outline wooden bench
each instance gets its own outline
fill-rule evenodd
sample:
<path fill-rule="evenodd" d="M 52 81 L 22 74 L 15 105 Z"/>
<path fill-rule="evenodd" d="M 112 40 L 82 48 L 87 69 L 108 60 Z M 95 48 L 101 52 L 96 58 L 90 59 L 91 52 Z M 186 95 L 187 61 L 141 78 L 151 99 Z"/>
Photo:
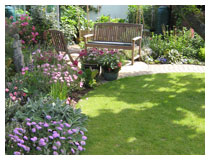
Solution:
<path fill-rule="evenodd" d="M 63 53 L 64 53 L 63 56 L 67 55 L 66 54 L 68 55 L 71 62 L 74 63 L 75 60 L 78 60 L 80 51 L 80 49 L 76 48 L 71 48 L 73 47 L 68 48 L 68 47 L 63 34 L 61 31 L 55 30 L 48 30 L 49 34 L 50 33 L 52 40 L 53 46 L 54 44 L 55 49 L 58 54 Z M 72 55 L 76 53 L 77 55 L 75 59 L 71 58 L 73 57 Z"/>
<path fill-rule="evenodd" d="M 141 49 L 141 43 L 142 37 L 143 25 L 141 24 L 137 24 L 117 23 L 96 23 L 94 27 L 94 31 L 93 34 L 89 34 L 84 36 L 85 42 L 85 49 L 87 52 L 87 47 L 107 48 L 122 49 L 128 50 L 132 50 L 132 66 L 134 63 L 134 55 L 135 49 L 139 49 L 139 59 L 140 61 Z M 94 37 L 92 41 L 88 41 L 89 36 L 90 37 Z M 138 47 L 137 44 L 137 40 L 138 42 Z"/>

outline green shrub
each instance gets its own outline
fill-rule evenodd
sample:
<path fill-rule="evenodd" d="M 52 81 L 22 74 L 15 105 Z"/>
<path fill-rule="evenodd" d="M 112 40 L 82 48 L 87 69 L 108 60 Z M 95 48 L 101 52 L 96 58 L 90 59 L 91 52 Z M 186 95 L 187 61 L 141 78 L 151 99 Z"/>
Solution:
<path fill-rule="evenodd" d="M 205 61 L 205 48 L 200 48 L 200 51 L 198 53 L 198 57 L 203 61 Z"/>
<path fill-rule="evenodd" d="M 16 120 L 21 122 L 25 120 L 26 118 L 30 118 L 33 121 L 40 121 L 44 120 L 47 115 L 49 115 L 51 116 L 53 121 L 62 120 L 68 123 L 74 127 L 80 127 L 82 130 L 86 123 L 87 117 L 83 114 L 82 114 L 80 109 L 76 109 L 67 104 L 65 100 L 62 100 L 58 99 L 54 100 L 53 98 L 47 97 L 41 97 L 40 99 L 36 101 L 31 100 L 30 99 L 26 105 L 22 106 L 20 110 L 16 112 L 16 113 L 14 117 Z"/>
<path fill-rule="evenodd" d="M 85 81 L 84 84 L 86 87 L 90 87 L 91 88 L 97 85 L 96 79 L 97 73 L 98 75 L 98 70 L 92 69 L 85 69 L 83 70 L 84 72 Z"/>
<path fill-rule="evenodd" d="M 153 51 L 152 56 L 155 59 L 168 55 L 168 56 L 164 58 L 168 58 L 168 63 L 175 62 L 179 62 L 182 58 L 184 56 L 188 58 L 194 59 L 198 58 L 198 53 L 200 52 L 200 48 L 204 48 L 204 40 L 195 32 L 191 30 L 187 30 L 186 28 L 183 28 L 183 30 L 179 30 L 173 31 L 175 30 L 167 31 L 162 32 L 165 34 L 161 35 L 152 34 L 152 37 L 148 45 L 152 50 Z M 171 50 L 175 50 L 180 54 L 173 55 L 175 54 L 169 54 Z M 190 64 L 193 61 L 189 61 Z"/>

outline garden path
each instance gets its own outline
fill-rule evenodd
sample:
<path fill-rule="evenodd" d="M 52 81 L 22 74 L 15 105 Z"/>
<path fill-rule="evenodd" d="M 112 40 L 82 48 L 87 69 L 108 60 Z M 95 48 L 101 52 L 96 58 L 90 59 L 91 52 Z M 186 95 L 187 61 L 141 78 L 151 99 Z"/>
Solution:
<path fill-rule="evenodd" d="M 182 64 L 147 64 L 143 62 L 135 62 L 134 65 L 130 65 L 130 64 L 123 66 L 120 72 L 119 73 L 119 78 L 122 78 L 130 76 L 135 76 L 147 74 L 162 73 L 180 72 L 193 72 L 204 73 L 205 71 L 205 66 L 198 65 Z"/>

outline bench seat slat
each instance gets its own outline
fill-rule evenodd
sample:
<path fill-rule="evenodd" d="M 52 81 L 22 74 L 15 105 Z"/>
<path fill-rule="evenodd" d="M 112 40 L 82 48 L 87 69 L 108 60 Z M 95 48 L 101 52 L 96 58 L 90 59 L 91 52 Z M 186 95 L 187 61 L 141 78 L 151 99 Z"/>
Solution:
<path fill-rule="evenodd" d="M 132 46 L 132 43 L 118 42 L 114 42 L 100 41 L 91 41 L 86 44 L 95 44 L 108 45 L 114 45 L 127 46 Z"/>

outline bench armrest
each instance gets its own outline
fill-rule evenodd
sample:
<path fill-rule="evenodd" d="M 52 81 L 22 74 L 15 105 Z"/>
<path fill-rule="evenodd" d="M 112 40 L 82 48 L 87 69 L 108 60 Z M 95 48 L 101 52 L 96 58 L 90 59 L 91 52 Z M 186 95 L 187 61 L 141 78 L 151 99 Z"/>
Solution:
<path fill-rule="evenodd" d="M 140 36 L 134 38 L 131 40 L 135 41 L 143 38 Z"/>
<path fill-rule="evenodd" d="M 92 37 L 94 34 L 86 34 L 88 35 L 84 35 L 84 38 Z"/>

